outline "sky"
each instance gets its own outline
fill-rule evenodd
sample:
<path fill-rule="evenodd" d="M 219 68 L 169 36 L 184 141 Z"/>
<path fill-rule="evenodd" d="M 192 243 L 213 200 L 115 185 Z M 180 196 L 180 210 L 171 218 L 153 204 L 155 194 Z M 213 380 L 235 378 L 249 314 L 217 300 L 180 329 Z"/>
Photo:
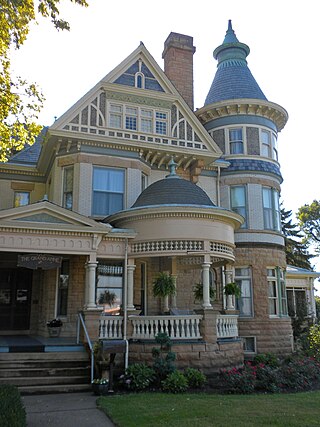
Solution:
<path fill-rule="evenodd" d="M 223 42 L 229 18 L 239 41 L 249 46 L 248 66 L 268 100 L 284 107 L 289 115 L 288 123 L 279 134 L 279 159 L 284 180 L 281 195 L 284 207 L 295 214 L 300 206 L 320 198 L 319 179 L 320 140 L 313 128 L 319 121 L 318 105 L 320 97 L 318 58 L 319 53 L 318 8 L 315 0 L 296 1 L 270 0 L 266 3 L 255 0 L 200 1 L 188 0 L 163 0 L 159 3 L 148 0 L 123 1 L 101 0 L 88 0 L 89 8 L 83 8 L 66 0 L 61 0 L 60 15 L 71 24 L 71 32 L 58 32 L 48 20 L 39 17 L 37 25 L 33 25 L 27 41 L 13 56 L 13 67 L 15 72 L 40 86 L 46 97 L 45 106 L 40 116 L 40 122 L 45 125 L 52 124 L 55 117 L 59 117 L 89 90 L 143 42 L 158 64 L 163 68 L 162 54 L 164 42 L 171 31 L 192 36 L 196 51 L 194 55 L 194 74 L 195 108 L 202 107 L 215 73 L 217 64 L 212 55 L 213 50 Z M 319 257 L 315 263 L 316 269 L 320 271 Z"/>

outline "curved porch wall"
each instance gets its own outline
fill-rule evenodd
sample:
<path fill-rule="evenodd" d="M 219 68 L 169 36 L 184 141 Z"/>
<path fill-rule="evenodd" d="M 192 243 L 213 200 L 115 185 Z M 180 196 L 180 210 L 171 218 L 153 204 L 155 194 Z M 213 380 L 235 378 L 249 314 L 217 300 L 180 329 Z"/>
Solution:
<path fill-rule="evenodd" d="M 292 352 L 292 330 L 290 317 L 274 318 L 270 318 L 268 310 L 268 295 L 267 268 L 278 266 L 282 268 L 286 267 L 285 251 L 278 247 L 262 247 L 257 245 L 256 247 L 237 247 L 235 251 L 236 260 L 235 267 L 250 266 L 252 273 L 253 302 L 254 308 L 254 316 L 251 318 L 239 318 L 239 335 L 245 337 L 256 337 L 256 349 L 258 353 L 272 352 L 279 354 L 287 354 Z"/>
<path fill-rule="evenodd" d="M 198 219 L 186 218 L 182 215 L 174 218 L 170 217 L 158 218 L 141 218 L 141 220 L 133 221 L 121 221 L 121 227 L 130 228 L 134 229 L 138 234 L 135 241 L 155 240 L 159 240 L 170 239 L 168 240 L 194 239 L 199 240 L 203 239 L 207 240 L 211 239 L 215 241 L 234 244 L 234 231 L 233 226 L 218 220 L 212 220 L 200 218 Z"/>

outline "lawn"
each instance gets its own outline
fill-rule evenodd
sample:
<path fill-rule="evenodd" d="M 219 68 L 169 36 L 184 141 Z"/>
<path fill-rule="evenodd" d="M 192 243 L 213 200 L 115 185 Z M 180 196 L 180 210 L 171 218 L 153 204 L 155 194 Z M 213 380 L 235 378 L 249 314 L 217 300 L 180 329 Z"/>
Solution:
<path fill-rule="evenodd" d="M 305 427 L 320 426 L 320 391 L 314 391 L 289 394 L 227 395 L 211 394 L 180 394 L 150 393 L 128 394 L 100 397 L 97 404 L 113 421 L 119 427 L 158 427 L 162 426 L 189 427 L 230 427 L 270 426 L 289 427 L 294 426 Z"/>

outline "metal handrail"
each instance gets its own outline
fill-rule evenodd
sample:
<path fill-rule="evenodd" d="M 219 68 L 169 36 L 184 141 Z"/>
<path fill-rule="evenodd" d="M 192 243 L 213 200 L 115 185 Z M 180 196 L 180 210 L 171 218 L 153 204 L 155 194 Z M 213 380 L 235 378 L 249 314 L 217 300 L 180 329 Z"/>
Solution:
<path fill-rule="evenodd" d="M 77 344 L 81 343 L 80 342 L 80 329 L 81 325 L 82 325 L 86 338 L 90 350 L 91 358 L 91 382 L 93 381 L 94 377 L 94 353 L 91 341 L 81 312 L 78 313 L 77 324 Z"/>

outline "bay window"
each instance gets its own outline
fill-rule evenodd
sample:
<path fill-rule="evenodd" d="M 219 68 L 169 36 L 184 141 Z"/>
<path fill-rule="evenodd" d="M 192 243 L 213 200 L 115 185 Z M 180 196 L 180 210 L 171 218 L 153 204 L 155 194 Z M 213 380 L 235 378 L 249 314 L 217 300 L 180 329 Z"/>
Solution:
<path fill-rule="evenodd" d="M 262 191 L 263 193 L 263 208 L 264 224 L 264 228 L 273 230 L 280 231 L 280 212 L 279 199 L 279 195 L 278 191 L 272 188 L 267 187 L 263 187 Z"/>
<path fill-rule="evenodd" d="M 124 185 L 125 171 L 120 169 L 115 169 L 100 167 L 93 167 L 93 194 L 92 215 L 103 217 L 119 211 L 123 209 L 124 201 Z"/>
<path fill-rule="evenodd" d="M 234 186 L 230 187 L 230 198 L 231 210 L 243 216 L 245 220 L 245 221 L 241 226 L 241 228 L 247 228 L 247 222 L 246 191 L 246 187 L 244 186 Z"/>
<path fill-rule="evenodd" d="M 242 154 L 244 153 L 243 142 L 243 133 L 242 128 L 232 128 L 234 129 L 229 129 L 229 140 L 230 154 Z"/>
<path fill-rule="evenodd" d="M 251 272 L 249 267 L 243 267 L 239 268 L 235 268 L 235 281 L 241 289 L 241 297 L 237 298 L 236 303 L 236 307 L 239 312 L 240 317 L 253 317 L 252 289 L 251 278 Z"/>

